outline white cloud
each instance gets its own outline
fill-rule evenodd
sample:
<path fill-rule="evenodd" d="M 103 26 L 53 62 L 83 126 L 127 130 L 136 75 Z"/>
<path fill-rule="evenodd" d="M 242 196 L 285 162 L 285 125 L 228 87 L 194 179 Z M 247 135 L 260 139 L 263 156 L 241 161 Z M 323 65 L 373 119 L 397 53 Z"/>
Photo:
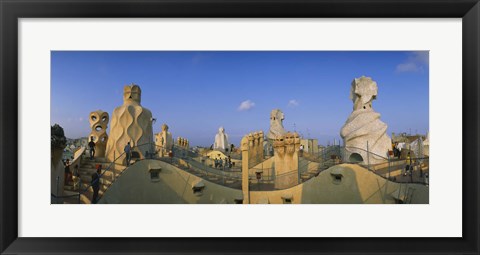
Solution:
<path fill-rule="evenodd" d="M 288 105 L 288 107 L 295 107 L 299 105 L 299 102 L 297 100 L 293 99 L 291 100 L 289 100 Z"/>
<path fill-rule="evenodd" d="M 246 101 L 241 102 L 240 106 L 238 108 L 239 111 L 242 111 L 249 110 L 256 105 L 255 104 L 255 103 L 250 100 L 246 100 Z"/>
<path fill-rule="evenodd" d="M 404 63 L 397 65 L 396 72 L 417 72 L 422 70 L 422 67 L 417 64 L 413 62 L 406 62 L 408 63 Z"/>
<path fill-rule="evenodd" d="M 408 72 L 420 72 L 424 71 L 424 67 L 428 69 L 429 63 L 429 52 L 427 51 L 417 51 L 419 52 L 415 52 L 411 53 L 405 62 L 398 65 L 397 64 L 396 71 L 397 73 Z"/>

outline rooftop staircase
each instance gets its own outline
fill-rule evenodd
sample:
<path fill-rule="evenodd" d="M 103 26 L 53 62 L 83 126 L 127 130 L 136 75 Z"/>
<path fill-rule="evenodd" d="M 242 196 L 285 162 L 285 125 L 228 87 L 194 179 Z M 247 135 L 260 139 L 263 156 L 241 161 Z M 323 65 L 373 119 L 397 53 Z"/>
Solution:
<path fill-rule="evenodd" d="M 107 169 L 100 179 L 100 187 L 98 197 L 99 200 L 105 192 L 115 180 L 123 171 L 127 167 L 120 165 L 113 165 L 104 158 L 95 158 L 92 160 L 87 157 L 82 159 L 79 169 L 78 167 L 79 180 L 75 177 L 66 185 L 64 187 L 66 194 L 78 194 L 79 191 L 85 191 L 80 194 L 80 196 L 66 198 L 63 203 L 72 204 L 91 204 L 93 196 L 93 189 L 91 186 L 92 176 L 96 171 L 98 165 L 102 165 L 102 172 Z"/>

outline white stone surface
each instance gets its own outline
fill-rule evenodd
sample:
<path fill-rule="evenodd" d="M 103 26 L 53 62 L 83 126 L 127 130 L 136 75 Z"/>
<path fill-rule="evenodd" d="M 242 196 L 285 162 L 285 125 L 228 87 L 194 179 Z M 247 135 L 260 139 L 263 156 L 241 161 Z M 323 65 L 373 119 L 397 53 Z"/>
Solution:
<path fill-rule="evenodd" d="M 352 84 L 350 97 L 354 103 L 354 107 L 353 111 L 342 128 L 340 134 L 344 141 L 347 153 L 346 160 L 349 160 L 350 155 L 357 152 L 363 159 L 364 163 L 374 164 L 383 162 L 387 157 L 387 153 L 391 146 L 391 140 L 387 133 L 387 125 L 380 120 L 380 114 L 374 111 L 372 107 L 372 101 L 376 98 L 378 89 L 376 82 L 369 77 L 362 76 L 353 80 Z M 367 158 L 367 150 L 370 152 Z"/>
<path fill-rule="evenodd" d="M 284 114 L 280 109 L 275 109 L 271 111 L 270 120 L 270 129 L 266 139 L 268 139 L 272 141 L 276 139 L 276 137 L 285 135 L 287 133 L 283 126 Z"/>
<path fill-rule="evenodd" d="M 426 138 L 423 142 L 423 143 L 425 146 L 429 146 L 430 137 L 430 133 L 428 131 L 426 137 Z"/>
<path fill-rule="evenodd" d="M 350 98 L 354 104 L 354 110 L 372 108 L 371 102 L 376 98 L 378 91 L 377 83 L 369 77 L 363 76 L 359 78 L 355 78 L 352 84 L 350 94 Z"/>
<path fill-rule="evenodd" d="M 419 137 L 419 138 L 411 143 L 410 144 L 410 150 L 414 153 L 414 157 L 418 158 L 422 158 L 425 156 L 424 151 L 424 145 L 425 145 L 421 137 Z"/>
<path fill-rule="evenodd" d="M 228 148 L 229 148 L 230 145 L 228 141 L 228 136 L 225 132 L 225 129 L 222 127 L 220 127 L 217 134 L 215 135 L 215 139 L 213 148 L 217 150 L 224 150 Z"/>

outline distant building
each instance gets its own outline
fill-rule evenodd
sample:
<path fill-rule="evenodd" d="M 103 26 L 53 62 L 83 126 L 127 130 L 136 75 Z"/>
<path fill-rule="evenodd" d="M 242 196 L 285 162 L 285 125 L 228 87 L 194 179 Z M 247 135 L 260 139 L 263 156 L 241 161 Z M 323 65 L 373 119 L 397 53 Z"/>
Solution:
<path fill-rule="evenodd" d="M 408 152 L 413 152 L 416 157 L 423 157 L 429 155 L 429 138 L 428 140 L 429 135 L 418 135 L 420 134 L 413 135 L 409 135 L 405 133 L 396 134 L 392 132 L 392 143 L 398 143 L 398 147 L 400 148 L 401 152 L 401 156 L 402 158 L 406 157 Z"/>
<path fill-rule="evenodd" d="M 408 134 L 404 132 L 405 133 L 396 134 L 392 132 L 392 142 L 395 143 L 395 142 L 402 143 L 411 143 L 419 139 L 420 138 L 425 141 L 426 137 L 427 136 L 418 134 L 414 135 L 408 135 Z"/>
<path fill-rule="evenodd" d="M 303 145 L 303 151 L 306 152 L 313 154 L 317 154 L 319 152 L 318 143 L 318 139 L 301 139 L 300 144 Z"/>

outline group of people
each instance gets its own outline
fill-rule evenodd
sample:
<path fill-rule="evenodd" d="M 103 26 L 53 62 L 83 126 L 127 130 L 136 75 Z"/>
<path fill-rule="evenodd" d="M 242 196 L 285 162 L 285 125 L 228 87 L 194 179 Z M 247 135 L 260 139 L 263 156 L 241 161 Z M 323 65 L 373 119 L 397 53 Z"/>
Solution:
<path fill-rule="evenodd" d="M 424 177 L 424 174 L 421 167 L 418 167 L 418 166 L 420 162 L 419 160 L 412 156 L 410 151 L 408 151 L 405 157 L 405 166 L 403 170 L 403 176 L 407 176 L 407 175 L 411 177 L 413 176 L 414 169 L 417 165 L 420 177 Z M 393 156 L 398 159 L 402 158 L 401 148 L 402 150 L 402 144 L 399 144 L 399 142 L 394 142 L 396 143 L 392 143 Z"/>
<path fill-rule="evenodd" d="M 398 142 L 396 142 L 392 144 L 393 156 L 397 158 L 398 159 L 400 159 L 401 155 L 401 147 Z"/>
<path fill-rule="evenodd" d="M 73 182 L 74 189 L 78 189 L 82 186 L 80 186 L 81 180 L 78 170 L 78 165 L 75 165 L 75 170 L 73 173 L 70 168 L 71 167 L 71 163 L 69 159 L 67 159 L 64 163 L 64 173 L 65 171 L 64 180 L 64 185 L 69 185 L 70 182 Z M 92 175 L 91 181 L 91 185 L 93 190 L 92 204 L 97 202 L 98 194 L 100 187 L 100 181 L 102 166 L 101 164 L 98 164 L 96 169 L 98 170 Z"/>
<path fill-rule="evenodd" d="M 71 163 L 69 159 L 67 159 L 64 163 L 64 185 L 69 185 L 70 182 L 72 182 L 74 187 L 74 189 L 78 189 L 79 186 L 81 181 L 80 176 L 78 172 L 78 165 L 75 165 L 74 168 L 75 168 L 74 171 L 71 171 Z"/>
<path fill-rule="evenodd" d="M 73 181 L 74 189 L 80 188 L 81 179 L 78 170 L 78 165 L 75 165 L 75 170 L 73 173 L 71 170 L 71 162 L 69 158 L 64 161 L 64 185 L 69 185 L 69 183 Z M 90 183 L 93 190 L 92 203 L 97 203 L 100 186 L 101 173 L 102 169 L 102 164 L 96 164 L 96 172 L 92 174 Z M 124 148 L 126 162 L 127 166 L 130 164 L 132 152 L 132 148 L 129 141 Z M 89 156 L 92 161 L 95 156 L 95 147 L 96 145 L 94 141 L 94 137 L 92 136 L 88 144 L 89 150 Z"/>
<path fill-rule="evenodd" d="M 229 156 L 224 159 L 226 160 L 224 160 L 221 158 L 215 158 L 214 161 L 214 167 L 217 168 L 224 168 L 224 167 L 228 168 L 232 168 L 234 164 L 235 163 L 231 161 L 231 157 Z"/>
<path fill-rule="evenodd" d="M 405 159 L 405 167 L 403 175 L 405 176 L 410 175 L 408 176 L 413 177 L 413 173 L 416 167 L 419 173 L 419 177 L 424 177 L 428 179 L 428 173 L 424 173 L 421 166 L 421 161 L 416 158 L 412 158 L 410 153 L 409 151 Z"/>

